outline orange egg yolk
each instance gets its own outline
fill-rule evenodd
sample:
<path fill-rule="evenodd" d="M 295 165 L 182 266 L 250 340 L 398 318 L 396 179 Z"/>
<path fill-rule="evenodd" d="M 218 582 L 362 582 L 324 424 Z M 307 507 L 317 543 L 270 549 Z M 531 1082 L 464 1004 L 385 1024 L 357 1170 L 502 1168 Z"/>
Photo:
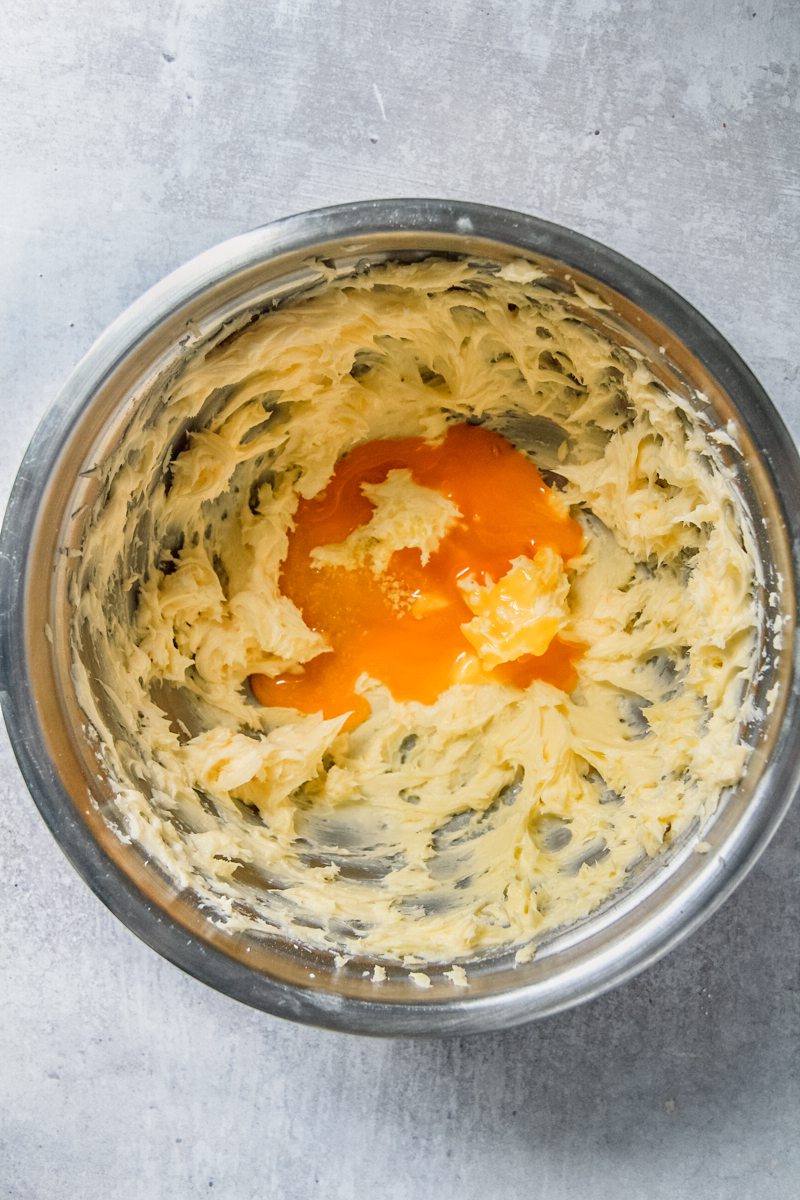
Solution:
<path fill-rule="evenodd" d="M 354 690 L 362 672 L 386 685 L 395 700 L 433 703 L 444 690 L 464 677 L 465 667 L 485 678 L 524 688 L 539 678 L 570 692 L 577 682 L 575 664 L 584 647 L 555 637 L 541 656 L 526 655 L 488 671 L 482 668 L 460 627 L 474 617 L 457 582 L 471 574 L 480 584 L 503 577 L 514 559 L 548 546 L 566 561 L 582 551 L 584 539 L 579 524 L 560 510 L 534 464 L 500 435 L 471 424 L 453 425 L 438 445 L 416 438 L 376 440 L 357 447 L 340 460 L 324 493 L 299 503 L 280 580 L 281 591 L 298 606 L 307 625 L 323 635 L 331 649 L 305 664 L 298 673 L 251 676 L 252 691 L 261 704 L 322 713 L 328 718 L 350 713 L 345 728 L 353 728 L 370 714 L 369 702 Z M 310 554 L 315 548 L 340 543 L 372 517 L 374 506 L 361 491 L 363 484 L 382 483 L 390 470 L 409 469 L 416 484 L 438 491 L 456 505 L 462 517 L 454 521 L 424 566 L 419 548 L 397 550 L 379 575 L 366 566 L 313 565 Z"/>

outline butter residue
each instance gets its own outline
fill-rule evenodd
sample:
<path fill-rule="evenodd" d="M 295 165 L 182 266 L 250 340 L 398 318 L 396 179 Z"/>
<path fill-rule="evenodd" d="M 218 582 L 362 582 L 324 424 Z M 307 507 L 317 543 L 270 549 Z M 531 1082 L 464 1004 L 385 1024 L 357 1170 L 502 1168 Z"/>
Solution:
<path fill-rule="evenodd" d="M 449 970 L 444 972 L 444 976 L 449 979 L 454 986 L 465 988 L 469 986 L 469 982 L 467 974 L 463 967 L 458 964 L 454 964 Z"/>
<path fill-rule="evenodd" d="M 268 313 L 232 338 L 226 329 L 140 405 L 107 464 L 71 577 L 73 668 L 78 697 L 94 730 L 125 833 L 231 930 L 264 930 L 335 951 L 340 965 L 356 954 L 416 963 L 448 962 L 510 947 L 526 962 L 543 935 L 583 918 L 616 891 L 641 859 L 656 855 L 714 809 L 724 788 L 738 781 L 748 753 L 739 733 L 748 713 L 759 612 L 755 559 L 745 508 L 687 399 L 665 391 L 641 358 L 602 332 L 600 309 L 554 292 L 540 269 L 431 259 L 329 281 L 317 294 Z M 585 549 L 565 570 L 539 555 L 513 566 L 505 580 L 468 588 L 479 650 L 498 663 L 516 654 L 518 635 L 547 641 L 551 628 L 586 647 L 572 695 L 536 680 L 526 691 L 484 679 L 458 682 L 429 706 L 399 702 L 366 674 L 358 685 L 372 712 L 358 728 L 253 703 L 248 676 L 300 670 L 327 646 L 280 590 L 280 573 L 297 504 L 323 491 L 339 459 L 356 445 L 376 438 L 441 437 L 452 421 L 483 421 L 526 451 L 558 481 L 560 502 L 584 525 Z M 364 540 L 328 550 L 379 567 L 394 547 L 413 546 L 428 555 L 456 515 L 399 472 L 371 489 L 375 512 Z M 540 575 L 528 632 L 516 628 L 502 589 L 524 588 Z"/>

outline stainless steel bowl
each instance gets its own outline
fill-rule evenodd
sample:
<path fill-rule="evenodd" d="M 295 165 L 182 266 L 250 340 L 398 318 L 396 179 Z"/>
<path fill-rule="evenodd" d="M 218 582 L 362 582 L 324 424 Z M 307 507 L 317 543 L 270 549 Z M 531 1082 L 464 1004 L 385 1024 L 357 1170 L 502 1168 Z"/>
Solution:
<path fill-rule="evenodd" d="M 715 329 L 668 287 L 620 255 L 569 230 L 518 213 L 450 201 L 398 200 L 345 205 L 288 218 L 224 243 L 194 260 L 151 289 L 104 333 L 74 372 L 32 439 L 13 488 L 0 538 L 0 699 L 15 752 L 35 802 L 61 847 L 90 887 L 128 927 L 161 954 L 197 978 L 254 1007 L 297 1020 L 354 1032 L 390 1035 L 455 1033 L 503 1028 L 578 1004 L 631 977 L 690 933 L 721 904 L 753 865 L 785 813 L 800 783 L 796 733 L 799 703 L 795 627 L 800 519 L 800 461 L 790 436 L 758 382 Z M 593 315 L 623 342 L 641 350 L 665 383 L 700 400 L 715 425 L 736 421 L 739 444 L 724 451 L 753 517 L 766 592 L 780 593 L 780 604 L 768 607 L 756 701 L 777 697 L 769 714 L 747 730 L 754 747 L 744 778 L 701 832 L 710 852 L 698 856 L 686 840 L 658 858 L 624 892 L 578 926 L 551 939 L 529 964 L 515 966 L 510 954 L 476 963 L 468 991 L 457 990 L 433 967 L 431 988 L 420 992 L 399 969 L 376 987 L 359 959 L 338 970 L 329 954 L 223 931 L 132 845 L 119 840 L 112 792 L 92 753 L 72 688 L 66 633 L 66 584 L 72 557 L 79 553 L 85 502 L 91 500 L 92 484 L 84 472 L 116 443 L 138 400 L 206 338 L 318 282 L 323 271 L 349 272 L 388 258 L 415 259 L 431 254 L 468 255 L 503 261 L 523 255 L 541 263 L 555 287 L 580 308 L 576 282 L 605 298 L 612 312 Z M 784 650 L 776 661 L 765 652 L 777 618 L 783 625 Z"/>

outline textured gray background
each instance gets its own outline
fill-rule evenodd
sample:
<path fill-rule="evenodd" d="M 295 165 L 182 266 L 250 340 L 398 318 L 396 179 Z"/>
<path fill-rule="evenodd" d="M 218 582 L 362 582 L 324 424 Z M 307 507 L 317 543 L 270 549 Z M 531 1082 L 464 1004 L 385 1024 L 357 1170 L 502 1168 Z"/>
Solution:
<path fill-rule="evenodd" d="M 215 0 L 5 0 L 0 45 L 0 418 L 0 500 L 4 500 L 24 446 L 69 369 L 105 325 L 150 283 L 217 240 L 286 213 L 341 200 L 380 195 L 448 195 L 526 209 L 603 239 L 665 278 L 717 324 L 754 368 L 798 435 L 799 95 L 800 4 L 613 0 L 346 2 Z M 303 1029 L 247 1010 L 183 976 L 142 945 L 106 912 L 69 868 L 34 811 L 4 737 L 0 746 L 0 1196 L 17 1198 L 320 1197 L 565 1198 L 793 1198 L 800 1194 L 797 810 L 746 883 L 697 936 L 636 982 L 582 1009 L 509 1034 L 450 1041 L 379 1043 Z"/>

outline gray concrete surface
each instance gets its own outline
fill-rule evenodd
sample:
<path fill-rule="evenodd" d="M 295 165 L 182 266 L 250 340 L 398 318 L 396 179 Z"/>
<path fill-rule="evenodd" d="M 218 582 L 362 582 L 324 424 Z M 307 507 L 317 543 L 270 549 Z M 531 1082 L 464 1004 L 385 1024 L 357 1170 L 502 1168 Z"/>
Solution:
<path fill-rule="evenodd" d="M 447 195 L 518 207 L 573 226 L 624 251 L 673 284 L 713 320 L 753 366 L 798 436 L 800 145 L 799 99 L 800 8 L 795 2 L 551 0 L 547 2 L 256 0 L 5 0 L 0 47 L 0 486 L 4 500 L 25 443 L 71 366 L 108 321 L 149 284 L 212 242 L 282 214 L 345 199 L 398 194 Z M 105 911 L 70 869 L 35 813 L 4 737 L 0 747 L 0 1195 L 16 1200 L 174 1198 L 459 1198 L 788 1198 L 800 1195 L 797 810 L 739 892 L 691 941 L 632 984 L 582 1009 L 506 1035 L 424 1043 L 378 1043 L 298 1028 L 247 1010 L 186 978 L 138 942 Z"/>

